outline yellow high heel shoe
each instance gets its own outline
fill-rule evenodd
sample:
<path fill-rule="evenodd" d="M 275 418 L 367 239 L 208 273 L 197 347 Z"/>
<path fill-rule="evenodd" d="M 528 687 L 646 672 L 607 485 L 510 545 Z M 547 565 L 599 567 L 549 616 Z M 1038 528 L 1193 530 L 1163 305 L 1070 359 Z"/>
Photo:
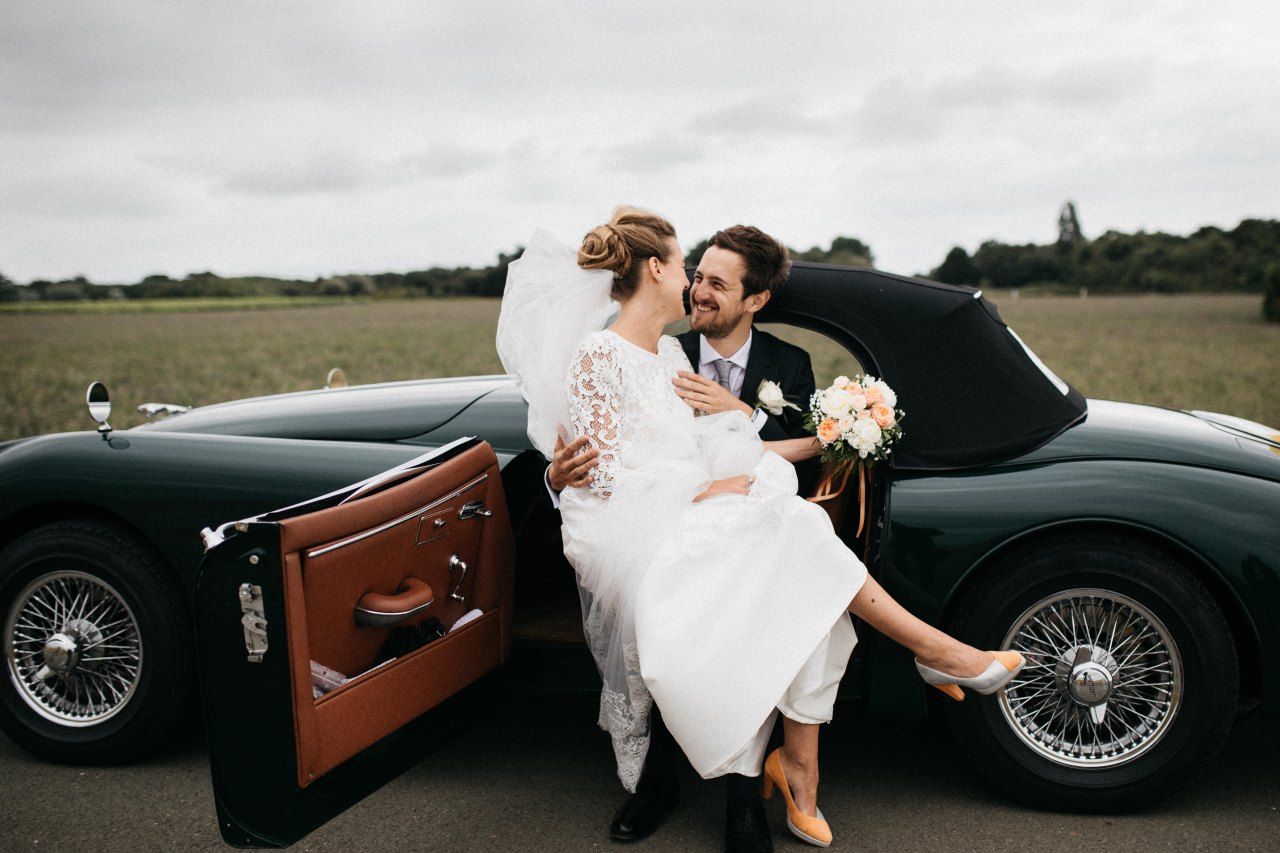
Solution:
<path fill-rule="evenodd" d="M 766 801 L 771 798 L 775 785 L 781 790 L 787 810 L 787 827 L 797 837 L 810 844 L 820 847 L 829 847 L 833 837 L 829 827 L 820 809 L 816 809 L 816 817 L 805 815 L 795 806 L 781 762 L 780 749 L 776 749 L 767 758 L 764 765 L 763 797 Z"/>
<path fill-rule="evenodd" d="M 984 695 L 990 695 L 1002 688 L 1018 674 L 1025 664 L 1025 659 L 1020 653 L 1011 651 L 990 652 L 994 658 L 993 662 L 979 675 L 967 678 L 955 676 L 927 667 L 916 660 L 915 665 L 925 683 L 935 686 L 956 701 L 963 701 L 964 697 L 963 687 L 968 687 Z"/>

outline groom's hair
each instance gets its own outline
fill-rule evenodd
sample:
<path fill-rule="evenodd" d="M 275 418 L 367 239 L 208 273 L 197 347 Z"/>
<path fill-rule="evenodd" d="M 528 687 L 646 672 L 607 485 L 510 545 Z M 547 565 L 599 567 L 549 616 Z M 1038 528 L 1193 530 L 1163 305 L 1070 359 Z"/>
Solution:
<path fill-rule="evenodd" d="M 788 279 L 791 264 L 787 248 L 783 244 L 754 226 L 736 225 L 717 232 L 709 239 L 709 246 L 716 246 L 743 256 L 746 266 L 746 272 L 743 279 L 744 287 L 743 298 L 766 291 L 771 293 L 781 287 Z"/>

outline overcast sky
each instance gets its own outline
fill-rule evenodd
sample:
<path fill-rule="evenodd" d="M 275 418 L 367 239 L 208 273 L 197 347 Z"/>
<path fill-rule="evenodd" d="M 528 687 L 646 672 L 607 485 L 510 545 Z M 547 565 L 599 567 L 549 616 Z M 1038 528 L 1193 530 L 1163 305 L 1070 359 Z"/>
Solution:
<path fill-rule="evenodd" d="M 637 203 L 671 217 L 686 247 L 735 221 L 757 224 L 799 249 L 849 234 L 869 243 L 882 269 L 909 274 L 937 267 L 953 244 L 974 251 L 983 240 L 1050 243 L 1063 200 L 1075 200 L 1085 235 L 1144 229 L 1186 234 L 1207 223 L 1231 229 L 1244 217 L 1280 218 L 1280 6 L 1271 2 L 754 2 L 442 2 L 189 2 L 9 0 L 0 10 L 0 272 L 17 281 L 85 275 L 95 282 L 132 282 L 154 272 L 180 277 L 195 271 L 303 277 L 489 263 L 542 226 L 573 242 L 621 202 Z"/>

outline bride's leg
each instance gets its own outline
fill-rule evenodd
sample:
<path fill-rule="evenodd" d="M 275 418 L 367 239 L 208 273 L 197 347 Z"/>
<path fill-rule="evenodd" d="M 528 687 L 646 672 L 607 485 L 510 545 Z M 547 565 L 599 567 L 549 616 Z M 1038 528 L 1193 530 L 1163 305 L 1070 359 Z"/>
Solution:
<path fill-rule="evenodd" d="M 991 662 L 991 655 L 959 641 L 917 618 L 894 600 L 875 579 L 868 576 L 861 589 L 849 605 L 848 610 L 874 628 L 914 653 L 920 663 L 937 670 L 959 676 L 972 677 L 982 673 Z"/>
<path fill-rule="evenodd" d="M 782 715 L 784 738 L 781 756 L 784 772 L 796 807 L 806 815 L 815 816 L 819 776 L 818 771 L 819 725 L 798 722 Z"/>

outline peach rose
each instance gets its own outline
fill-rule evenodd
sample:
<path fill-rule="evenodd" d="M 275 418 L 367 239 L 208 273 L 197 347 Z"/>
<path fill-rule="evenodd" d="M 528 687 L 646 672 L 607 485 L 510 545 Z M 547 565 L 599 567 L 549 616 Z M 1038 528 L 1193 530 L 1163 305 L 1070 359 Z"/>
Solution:
<path fill-rule="evenodd" d="M 864 394 L 868 406 L 873 406 L 884 401 L 884 396 L 882 390 L 878 387 L 872 386 L 865 389 Z"/>
<path fill-rule="evenodd" d="M 885 428 L 894 424 L 895 420 L 895 415 L 893 410 L 888 406 L 883 403 L 876 403 L 870 408 L 871 416 L 880 428 Z"/>
<path fill-rule="evenodd" d="M 831 444 L 839 438 L 840 433 L 836 421 L 831 418 L 825 418 L 817 425 L 817 435 L 819 439 L 824 445 Z"/>

